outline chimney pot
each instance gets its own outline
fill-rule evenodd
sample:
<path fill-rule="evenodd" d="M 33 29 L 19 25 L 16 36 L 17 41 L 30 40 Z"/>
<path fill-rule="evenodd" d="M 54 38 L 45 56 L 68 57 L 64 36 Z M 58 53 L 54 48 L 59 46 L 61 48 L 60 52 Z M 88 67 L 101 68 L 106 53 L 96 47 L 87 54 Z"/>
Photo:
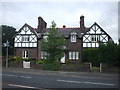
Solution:
<path fill-rule="evenodd" d="M 63 24 L 63 28 L 66 28 L 65 24 L 64 26 Z"/>

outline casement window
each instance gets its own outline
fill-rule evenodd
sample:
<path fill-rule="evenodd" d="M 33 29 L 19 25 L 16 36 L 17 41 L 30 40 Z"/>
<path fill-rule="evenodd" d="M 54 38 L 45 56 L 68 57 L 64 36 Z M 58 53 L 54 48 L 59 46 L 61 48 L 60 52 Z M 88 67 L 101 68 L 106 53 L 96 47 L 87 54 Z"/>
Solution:
<path fill-rule="evenodd" d="M 74 30 L 73 32 L 71 32 L 70 36 L 71 42 L 76 42 L 77 40 L 77 34 Z"/>
<path fill-rule="evenodd" d="M 22 58 L 28 58 L 28 51 L 23 51 L 22 54 Z"/>
<path fill-rule="evenodd" d="M 22 42 L 26 42 L 30 41 L 30 37 L 28 36 L 22 36 Z"/>
<path fill-rule="evenodd" d="M 44 51 L 42 51 L 41 54 L 41 59 L 46 59 L 46 58 L 48 54 Z"/>
<path fill-rule="evenodd" d="M 79 59 L 79 52 L 69 52 L 69 59 Z"/>
<path fill-rule="evenodd" d="M 95 42 L 99 41 L 99 35 L 91 35 L 91 41 Z"/>
<path fill-rule="evenodd" d="M 71 42 L 76 42 L 77 37 L 76 36 L 74 33 L 72 36 L 71 34 Z"/>
<path fill-rule="evenodd" d="M 48 42 L 48 36 L 46 35 L 43 36 L 43 41 L 46 42 Z"/>

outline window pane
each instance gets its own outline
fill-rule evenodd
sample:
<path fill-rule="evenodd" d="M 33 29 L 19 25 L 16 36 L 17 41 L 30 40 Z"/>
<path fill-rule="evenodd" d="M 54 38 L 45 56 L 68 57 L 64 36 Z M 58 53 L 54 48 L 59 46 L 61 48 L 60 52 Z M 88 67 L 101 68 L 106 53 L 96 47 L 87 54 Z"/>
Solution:
<path fill-rule="evenodd" d="M 69 52 L 69 59 L 72 59 L 71 54 L 71 52 Z"/>
<path fill-rule="evenodd" d="M 71 59 L 75 59 L 75 52 L 73 52 L 73 58 Z"/>
<path fill-rule="evenodd" d="M 79 52 L 76 52 L 76 59 L 79 59 Z"/>
<path fill-rule="evenodd" d="M 71 42 L 76 42 L 76 35 L 71 35 Z"/>
<path fill-rule="evenodd" d="M 26 57 L 25 56 L 25 51 L 23 51 L 22 54 L 22 58 Z"/>
<path fill-rule="evenodd" d="M 24 57 L 28 58 L 28 51 L 24 51 L 26 52 L 26 56 Z"/>

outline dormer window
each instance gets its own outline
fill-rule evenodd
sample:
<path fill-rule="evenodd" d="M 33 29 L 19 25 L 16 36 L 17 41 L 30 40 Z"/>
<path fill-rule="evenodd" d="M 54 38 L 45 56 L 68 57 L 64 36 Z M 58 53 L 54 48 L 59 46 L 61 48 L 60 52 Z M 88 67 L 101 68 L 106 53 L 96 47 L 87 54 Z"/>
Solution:
<path fill-rule="evenodd" d="M 77 33 L 76 32 L 72 32 L 70 38 L 71 36 L 71 42 L 76 42 L 77 40 Z"/>
<path fill-rule="evenodd" d="M 76 35 L 71 35 L 71 42 L 76 42 Z"/>

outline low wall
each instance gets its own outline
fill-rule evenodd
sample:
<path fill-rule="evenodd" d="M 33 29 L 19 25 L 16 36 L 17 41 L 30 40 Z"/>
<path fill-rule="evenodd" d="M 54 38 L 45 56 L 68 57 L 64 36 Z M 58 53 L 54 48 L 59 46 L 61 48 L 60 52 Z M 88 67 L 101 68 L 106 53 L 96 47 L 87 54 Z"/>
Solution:
<path fill-rule="evenodd" d="M 32 62 L 30 63 L 31 69 L 39 69 L 43 70 L 43 65 L 41 64 L 37 64 L 34 62 Z"/>
<path fill-rule="evenodd" d="M 22 68 L 23 66 L 23 62 L 21 61 L 17 63 L 9 63 L 8 66 L 10 68 Z"/>
<path fill-rule="evenodd" d="M 64 64 L 60 66 L 60 71 L 80 71 L 87 72 L 85 71 L 90 72 L 90 68 L 89 64 L 85 64 L 79 65 L 80 64 L 72 65 L 73 64 L 69 65 Z"/>
<path fill-rule="evenodd" d="M 102 67 L 101 68 L 102 72 L 109 72 L 118 73 L 118 71 L 120 68 L 118 67 L 109 67 L 108 64 L 104 63 L 102 63 Z"/>
<path fill-rule="evenodd" d="M 90 72 L 90 66 L 89 65 L 91 64 L 88 63 L 86 64 L 80 64 L 82 65 L 78 64 L 73 64 L 75 65 L 71 64 L 67 65 L 68 64 L 61 64 L 59 70 L 60 71 L 83 71 L 84 72 L 85 71 Z M 43 65 L 41 64 L 36 64 L 35 62 L 31 62 L 30 66 L 31 64 L 31 69 L 39 69 L 43 70 Z"/>
<path fill-rule="evenodd" d="M 90 64 L 88 63 L 84 63 L 86 64 L 61 64 L 59 70 L 60 71 L 76 71 L 81 72 L 79 71 L 86 72 L 90 72 L 91 71 L 90 68 Z M 110 73 L 108 72 L 113 73 L 118 73 L 118 72 L 120 68 L 116 67 L 108 67 L 108 64 L 106 64 L 102 63 L 102 67 L 101 68 L 102 72 L 106 72 Z M 23 61 L 16 63 L 10 63 L 8 64 L 8 68 L 23 68 Z M 37 64 L 33 61 L 31 61 L 30 64 L 30 68 L 33 69 L 38 69 L 43 70 L 43 65 L 41 64 Z M 7 64 L 3 63 L 3 67 L 5 67 L 5 65 Z"/>

